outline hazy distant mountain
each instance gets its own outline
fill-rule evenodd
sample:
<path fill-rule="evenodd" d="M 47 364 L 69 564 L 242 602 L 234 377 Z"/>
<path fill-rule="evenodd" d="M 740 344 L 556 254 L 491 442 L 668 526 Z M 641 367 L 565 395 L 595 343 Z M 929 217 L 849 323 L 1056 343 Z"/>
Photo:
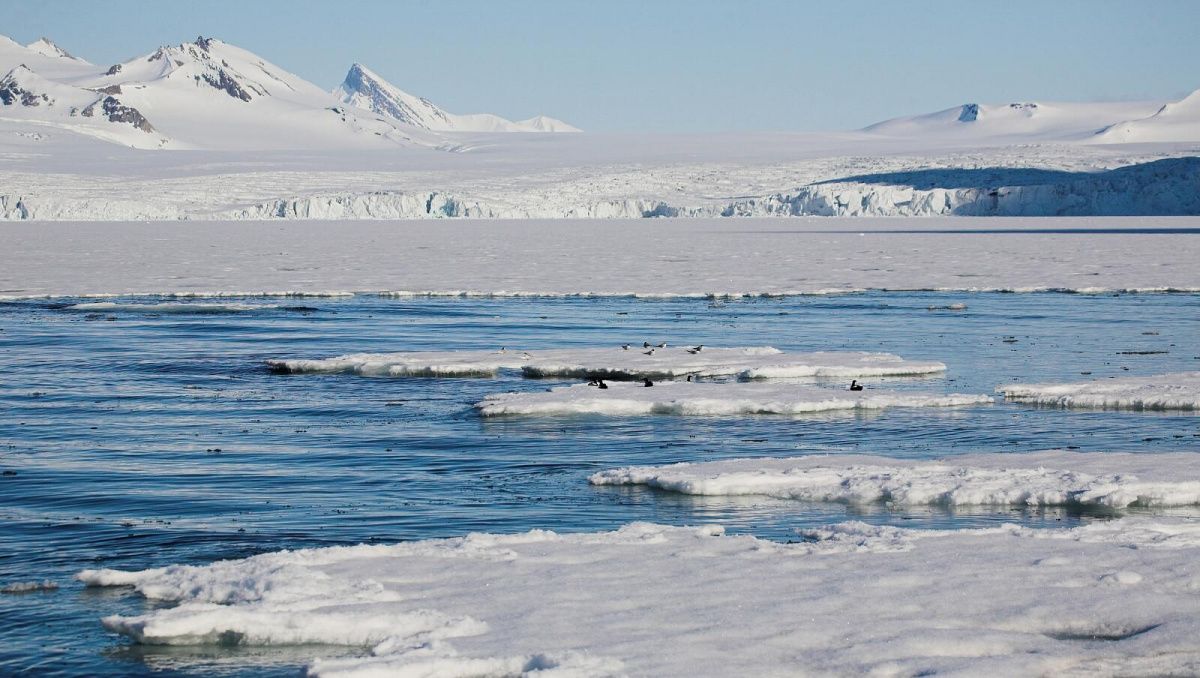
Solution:
<path fill-rule="evenodd" d="M 1131 141 L 1181 141 L 1196 139 L 1196 130 L 1187 126 L 1200 120 L 1200 97 L 1192 96 L 1198 102 L 1190 107 L 1184 102 L 1164 106 L 1162 102 L 1112 102 L 1090 103 L 1056 102 L 1028 102 L 992 105 L 971 103 L 928 114 L 891 119 L 866 127 L 865 132 L 891 137 L 945 139 L 960 138 L 964 141 L 994 140 L 998 142 L 1069 141 L 1108 143 Z M 1162 118 L 1157 123 L 1149 120 L 1156 116 Z M 1173 124 L 1165 122 L 1170 117 Z"/>
<path fill-rule="evenodd" d="M 1151 115 L 1138 119 L 1126 120 L 1112 125 L 1098 132 L 1097 139 L 1105 143 L 1153 142 L 1180 141 L 1200 141 L 1200 90 L 1196 90 L 1180 101 L 1165 104 Z"/>
<path fill-rule="evenodd" d="M 351 66 L 344 81 L 333 93 L 343 103 L 376 113 L 406 124 L 433 131 L 510 132 L 580 132 L 577 128 L 558 120 L 544 116 L 514 122 L 492 114 L 475 114 L 459 115 L 446 112 L 425 98 L 414 96 L 396 87 L 361 64 L 356 63 Z"/>

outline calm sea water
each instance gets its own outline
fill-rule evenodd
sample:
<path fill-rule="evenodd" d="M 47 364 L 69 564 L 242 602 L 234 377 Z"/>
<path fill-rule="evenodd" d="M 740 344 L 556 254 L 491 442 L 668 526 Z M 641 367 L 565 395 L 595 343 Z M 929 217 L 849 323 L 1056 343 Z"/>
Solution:
<path fill-rule="evenodd" d="M 76 310 L 71 300 L 0 303 L 0 479 L 0 584 L 49 579 L 61 585 L 57 591 L 0 596 L 0 674 L 118 675 L 207 673 L 293 676 L 315 649 L 140 648 L 104 632 L 97 621 L 104 615 L 137 613 L 153 605 L 124 590 L 86 590 L 70 579 L 80 568 L 139 568 L 240 557 L 276 549 L 455 536 L 472 531 L 516 532 L 536 527 L 563 531 L 604 530 L 636 519 L 679 524 L 722 523 L 731 531 L 788 540 L 798 527 L 849 519 L 921 527 L 968 527 L 1011 521 L 1052 527 L 1105 518 L 1061 510 L 892 510 L 752 499 L 693 498 L 641 489 L 591 488 L 585 478 L 594 471 L 620 465 L 833 452 L 859 452 L 914 458 L 984 451 L 1017 453 L 1054 447 L 1151 452 L 1200 449 L 1200 416 L 1147 413 L 1071 412 L 1003 404 L 940 410 L 893 410 L 875 414 L 721 418 L 639 417 L 479 418 L 471 405 L 493 391 L 546 388 L 554 383 L 516 378 L 439 380 L 269 374 L 266 358 L 333 356 L 344 352 L 592 346 L 646 341 L 713 345 L 767 345 L 796 350 L 880 350 L 949 363 L 945 377 L 885 380 L 895 388 L 986 393 L 1012 380 L 1067 380 L 1200 369 L 1200 295 L 1127 295 L 882 293 L 844 296 L 726 301 L 603 299 L 350 299 L 239 300 L 277 307 L 230 313 Z M 966 302 L 966 311 L 929 310 Z"/>

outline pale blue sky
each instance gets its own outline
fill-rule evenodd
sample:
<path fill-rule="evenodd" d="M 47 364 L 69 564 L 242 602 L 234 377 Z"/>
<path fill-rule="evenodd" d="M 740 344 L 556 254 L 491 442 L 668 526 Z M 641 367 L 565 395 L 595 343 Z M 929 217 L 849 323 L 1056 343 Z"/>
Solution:
<path fill-rule="evenodd" d="M 516 119 L 544 113 L 596 131 L 818 130 L 856 128 L 888 117 L 937 110 L 968 101 L 1174 99 L 1200 87 L 1200 0 L 1059 0 L 984 2 L 966 0 L 854 1 L 744 0 L 737 2 L 622 0 L 403 1 L 207 0 L 201 2 L 125 0 L 0 0 L 1 32 L 23 43 L 44 35 L 95 63 L 112 63 L 202 34 L 240 45 L 328 89 L 339 83 L 351 62 L 360 61 L 406 91 L 426 97 L 453 112 L 492 112 Z"/>

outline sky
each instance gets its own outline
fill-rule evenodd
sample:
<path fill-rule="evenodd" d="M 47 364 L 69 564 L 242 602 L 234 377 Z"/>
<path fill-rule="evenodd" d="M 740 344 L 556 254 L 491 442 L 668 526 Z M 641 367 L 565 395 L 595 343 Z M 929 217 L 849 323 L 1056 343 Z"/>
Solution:
<path fill-rule="evenodd" d="M 645 132 L 808 131 L 857 128 L 886 118 L 935 111 L 968 102 L 1151 100 L 1177 99 L 1200 87 L 1200 0 L 1008 0 L 988 3 L 965 0 L 737 0 L 507 0 L 235 0 L 103 0 L 0 0 L 0 32 L 24 44 L 45 35 L 69 51 L 95 63 L 114 63 L 204 34 L 238 45 L 329 90 L 339 84 L 351 63 L 360 62 L 398 86 L 456 113 L 490 112 L 517 119 L 544 113 L 588 130 Z"/>

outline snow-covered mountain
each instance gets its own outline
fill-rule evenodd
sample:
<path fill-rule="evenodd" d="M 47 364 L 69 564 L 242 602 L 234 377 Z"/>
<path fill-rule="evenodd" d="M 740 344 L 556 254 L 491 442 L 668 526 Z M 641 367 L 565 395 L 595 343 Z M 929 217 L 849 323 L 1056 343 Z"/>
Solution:
<path fill-rule="evenodd" d="M 106 67 L 88 64 L 44 39 L 24 47 L 6 39 L 0 43 L 0 69 L 5 70 L 2 117 L 59 128 L 140 148 L 192 148 L 228 150 L 385 148 L 415 144 L 435 145 L 437 140 L 416 129 L 342 106 L 328 92 L 247 51 L 212 38 L 199 38 L 194 42 L 161 47 L 149 54 Z"/>
<path fill-rule="evenodd" d="M 514 122 L 493 114 L 453 114 L 445 111 L 426 99 L 412 95 L 398 88 L 361 64 L 355 63 L 351 67 L 341 85 L 332 92 L 343 103 L 387 117 L 405 124 L 433 131 L 486 132 L 579 132 L 580 130 L 564 122 L 545 116 L 541 116 Z"/>
<path fill-rule="evenodd" d="M 881 136 L 948 140 L 1012 142 L 1050 141 L 1089 141 L 1100 131 L 1120 121 L 1147 117 L 1163 106 L 1161 102 L 1105 102 L 1101 103 L 1047 102 L 1023 102 L 993 105 L 970 103 L 928 114 L 890 119 L 867 127 L 863 131 Z"/>
<path fill-rule="evenodd" d="M 1096 141 L 1106 143 L 1159 142 L 1182 141 L 1200 141 L 1200 90 L 1196 90 L 1180 101 L 1165 104 L 1151 115 L 1142 118 L 1124 121 L 1108 126 L 1096 135 Z"/>

